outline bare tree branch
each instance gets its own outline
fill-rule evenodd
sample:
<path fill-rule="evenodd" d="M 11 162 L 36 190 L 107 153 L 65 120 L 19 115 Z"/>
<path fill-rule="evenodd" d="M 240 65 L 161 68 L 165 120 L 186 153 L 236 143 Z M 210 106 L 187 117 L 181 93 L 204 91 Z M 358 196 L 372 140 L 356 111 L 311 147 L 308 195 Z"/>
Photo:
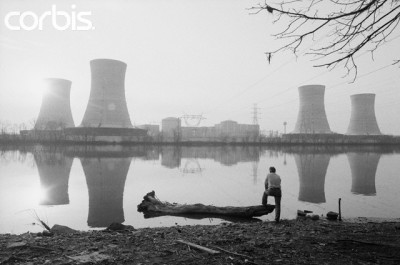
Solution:
<path fill-rule="evenodd" d="M 327 1 L 317 0 L 283 0 L 276 4 L 268 4 L 267 1 L 255 7 L 250 8 L 255 15 L 265 10 L 274 16 L 274 24 L 286 23 L 284 29 L 273 35 L 277 40 L 282 40 L 283 44 L 274 50 L 266 52 L 268 62 L 277 53 L 285 51 L 292 51 L 297 57 L 304 45 L 305 40 L 309 41 L 320 36 L 324 41 L 312 44 L 316 47 L 306 48 L 306 54 L 313 56 L 313 61 L 322 61 L 313 66 L 318 67 L 326 67 L 331 69 L 342 63 L 347 70 L 347 74 L 354 73 L 354 80 L 357 75 L 356 57 L 363 51 L 369 51 L 373 60 L 374 53 L 387 39 L 394 31 L 400 23 L 400 0 L 331 0 Z M 400 60 L 396 60 L 393 64 L 398 64 Z"/>

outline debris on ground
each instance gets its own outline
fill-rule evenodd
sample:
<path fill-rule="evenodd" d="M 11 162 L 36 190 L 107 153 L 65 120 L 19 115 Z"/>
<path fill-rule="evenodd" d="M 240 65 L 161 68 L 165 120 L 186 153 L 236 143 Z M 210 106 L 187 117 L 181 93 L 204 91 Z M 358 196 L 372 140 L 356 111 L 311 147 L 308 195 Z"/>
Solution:
<path fill-rule="evenodd" d="M 194 264 L 308 264 L 400 264 L 400 232 L 398 222 L 360 222 L 356 223 L 335 221 L 329 221 L 323 218 L 317 220 L 301 217 L 295 220 L 283 220 L 279 223 L 271 222 L 243 223 L 226 223 L 206 226 L 202 225 L 136 229 L 115 224 L 111 227 L 122 228 L 116 230 L 110 229 L 68 233 L 55 233 L 51 236 L 45 236 L 41 233 L 27 233 L 19 235 L 5 234 L 0 235 L 0 264 L 53 264 L 57 265 L 68 264 Z"/>

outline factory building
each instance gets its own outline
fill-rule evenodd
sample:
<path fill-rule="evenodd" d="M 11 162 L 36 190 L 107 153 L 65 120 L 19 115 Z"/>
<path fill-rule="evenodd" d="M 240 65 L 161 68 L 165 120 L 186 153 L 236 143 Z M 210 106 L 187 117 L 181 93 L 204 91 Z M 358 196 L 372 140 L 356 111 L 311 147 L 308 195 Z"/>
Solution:
<path fill-rule="evenodd" d="M 142 125 L 138 125 L 137 128 L 142 129 L 146 131 L 148 136 L 153 137 L 155 139 L 157 139 L 160 134 L 160 126 L 158 125 L 148 124 L 144 124 Z"/>
<path fill-rule="evenodd" d="M 259 135 L 259 125 L 240 124 L 235 121 L 229 120 L 225 121 L 210 127 L 202 126 L 204 127 L 182 127 L 180 118 L 167 118 L 162 120 L 162 128 L 163 140 L 168 141 L 172 139 L 189 142 L 201 142 L 224 141 L 232 141 L 236 142 L 250 141 L 256 139 Z"/>
<path fill-rule="evenodd" d="M 169 117 L 162 120 L 162 139 L 165 141 L 179 141 L 181 136 L 181 120 L 178 118 L 173 117 Z"/>
<path fill-rule="evenodd" d="M 70 104 L 70 99 L 71 81 L 63 79 L 55 78 L 49 78 L 44 80 L 44 87 L 42 103 L 38 117 L 34 127 L 35 130 L 61 130 L 67 127 L 73 127 L 75 126 L 72 115 Z"/>
<path fill-rule="evenodd" d="M 364 94 L 356 94 L 351 96 L 351 115 L 349 125 L 346 134 L 349 135 L 381 135 L 381 133 L 376 119 L 374 106 L 375 102 L 375 94 L 366 93 Z"/>
<path fill-rule="evenodd" d="M 299 94 L 299 110 L 295 127 L 294 131 L 291 133 L 298 134 L 328 134 L 332 133 L 326 115 L 324 102 L 325 86 L 321 85 L 306 85 L 298 88 Z"/>
<path fill-rule="evenodd" d="M 182 127 L 181 130 L 181 140 L 184 141 L 195 141 L 199 142 L 214 141 L 216 138 L 216 131 L 215 127 L 207 127 L 204 126 L 200 127 Z"/>
<path fill-rule="evenodd" d="M 226 137 L 229 138 L 237 138 L 244 139 L 254 137 L 258 137 L 260 129 L 258 125 L 242 124 L 238 124 L 236 121 L 228 120 L 215 125 L 215 128 L 217 137 L 222 138 Z"/>
<path fill-rule="evenodd" d="M 133 128 L 130 118 L 125 97 L 125 74 L 127 66 L 124 62 L 108 59 L 95 59 L 90 62 L 91 74 L 91 90 L 89 100 L 82 122 L 81 127 L 112 128 Z"/>

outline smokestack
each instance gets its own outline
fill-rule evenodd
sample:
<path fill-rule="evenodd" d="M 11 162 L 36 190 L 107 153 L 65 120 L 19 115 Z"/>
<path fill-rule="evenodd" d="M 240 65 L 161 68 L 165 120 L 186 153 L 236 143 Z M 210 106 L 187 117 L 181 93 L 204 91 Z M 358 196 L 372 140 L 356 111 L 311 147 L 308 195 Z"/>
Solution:
<path fill-rule="evenodd" d="M 81 127 L 112 128 L 133 128 L 129 115 L 125 95 L 125 74 L 127 65 L 123 62 L 109 59 L 95 59 L 90 62 L 91 72 L 91 89 L 89 101 L 82 122 Z"/>
<path fill-rule="evenodd" d="M 348 153 L 347 155 L 351 170 L 352 178 L 352 185 L 351 192 L 355 194 L 360 194 L 368 196 L 372 196 L 376 195 L 375 178 L 377 168 L 381 155 L 377 153 Z"/>
<path fill-rule="evenodd" d="M 294 131 L 291 133 L 302 134 L 323 134 L 332 133 L 328 122 L 325 110 L 324 102 L 324 98 L 325 86 L 321 85 L 306 85 L 298 87 L 299 95 L 299 110 L 297 120 Z"/>
<path fill-rule="evenodd" d="M 346 135 L 381 135 L 381 133 L 376 120 L 374 102 L 375 104 L 375 94 L 366 93 L 364 94 L 356 94 L 351 96 L 351 104 L 352 104 L 350 121 Z"/>
<path fill-rule="evenodd" d="M 53 78 L 44 79 L 44 90 L 41 108 L 35 125 L 35 130 L 60 130 L 67 127 L 75 127 L 72 115 L 70 104 L 70 97 L 71 81 L 63 79 Z"/>

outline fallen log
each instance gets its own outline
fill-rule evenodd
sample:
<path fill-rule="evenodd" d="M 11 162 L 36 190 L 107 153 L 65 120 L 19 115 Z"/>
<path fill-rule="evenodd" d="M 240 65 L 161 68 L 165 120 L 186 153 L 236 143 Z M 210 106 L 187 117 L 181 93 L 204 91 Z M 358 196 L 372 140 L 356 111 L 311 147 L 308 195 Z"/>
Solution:
<path fill-rule="evenodd" d="M 275 205 L 269 205 L 265 206 L 261 205 L 254 206 L 238 207 L 228 206 L 224 207 L 220 207 L 209 205 L 200 204 L 200 203 L 191 205 L 187 204 L 182 204 L 163 202 L 156 198 L 154 191 L 148 193 L 143 197 L 143 201 L 138 206 L 138 212 L 143 212 L 145 218 L 149 218 L 166 215 L 173 216 L 181 216 L 191 218 L 192 216 L 196 219 L 207 218 L 213 218 L 230 219 L 234 218 L 239 219 L 249 219 L 269 214 L 275 209 Z"/>

